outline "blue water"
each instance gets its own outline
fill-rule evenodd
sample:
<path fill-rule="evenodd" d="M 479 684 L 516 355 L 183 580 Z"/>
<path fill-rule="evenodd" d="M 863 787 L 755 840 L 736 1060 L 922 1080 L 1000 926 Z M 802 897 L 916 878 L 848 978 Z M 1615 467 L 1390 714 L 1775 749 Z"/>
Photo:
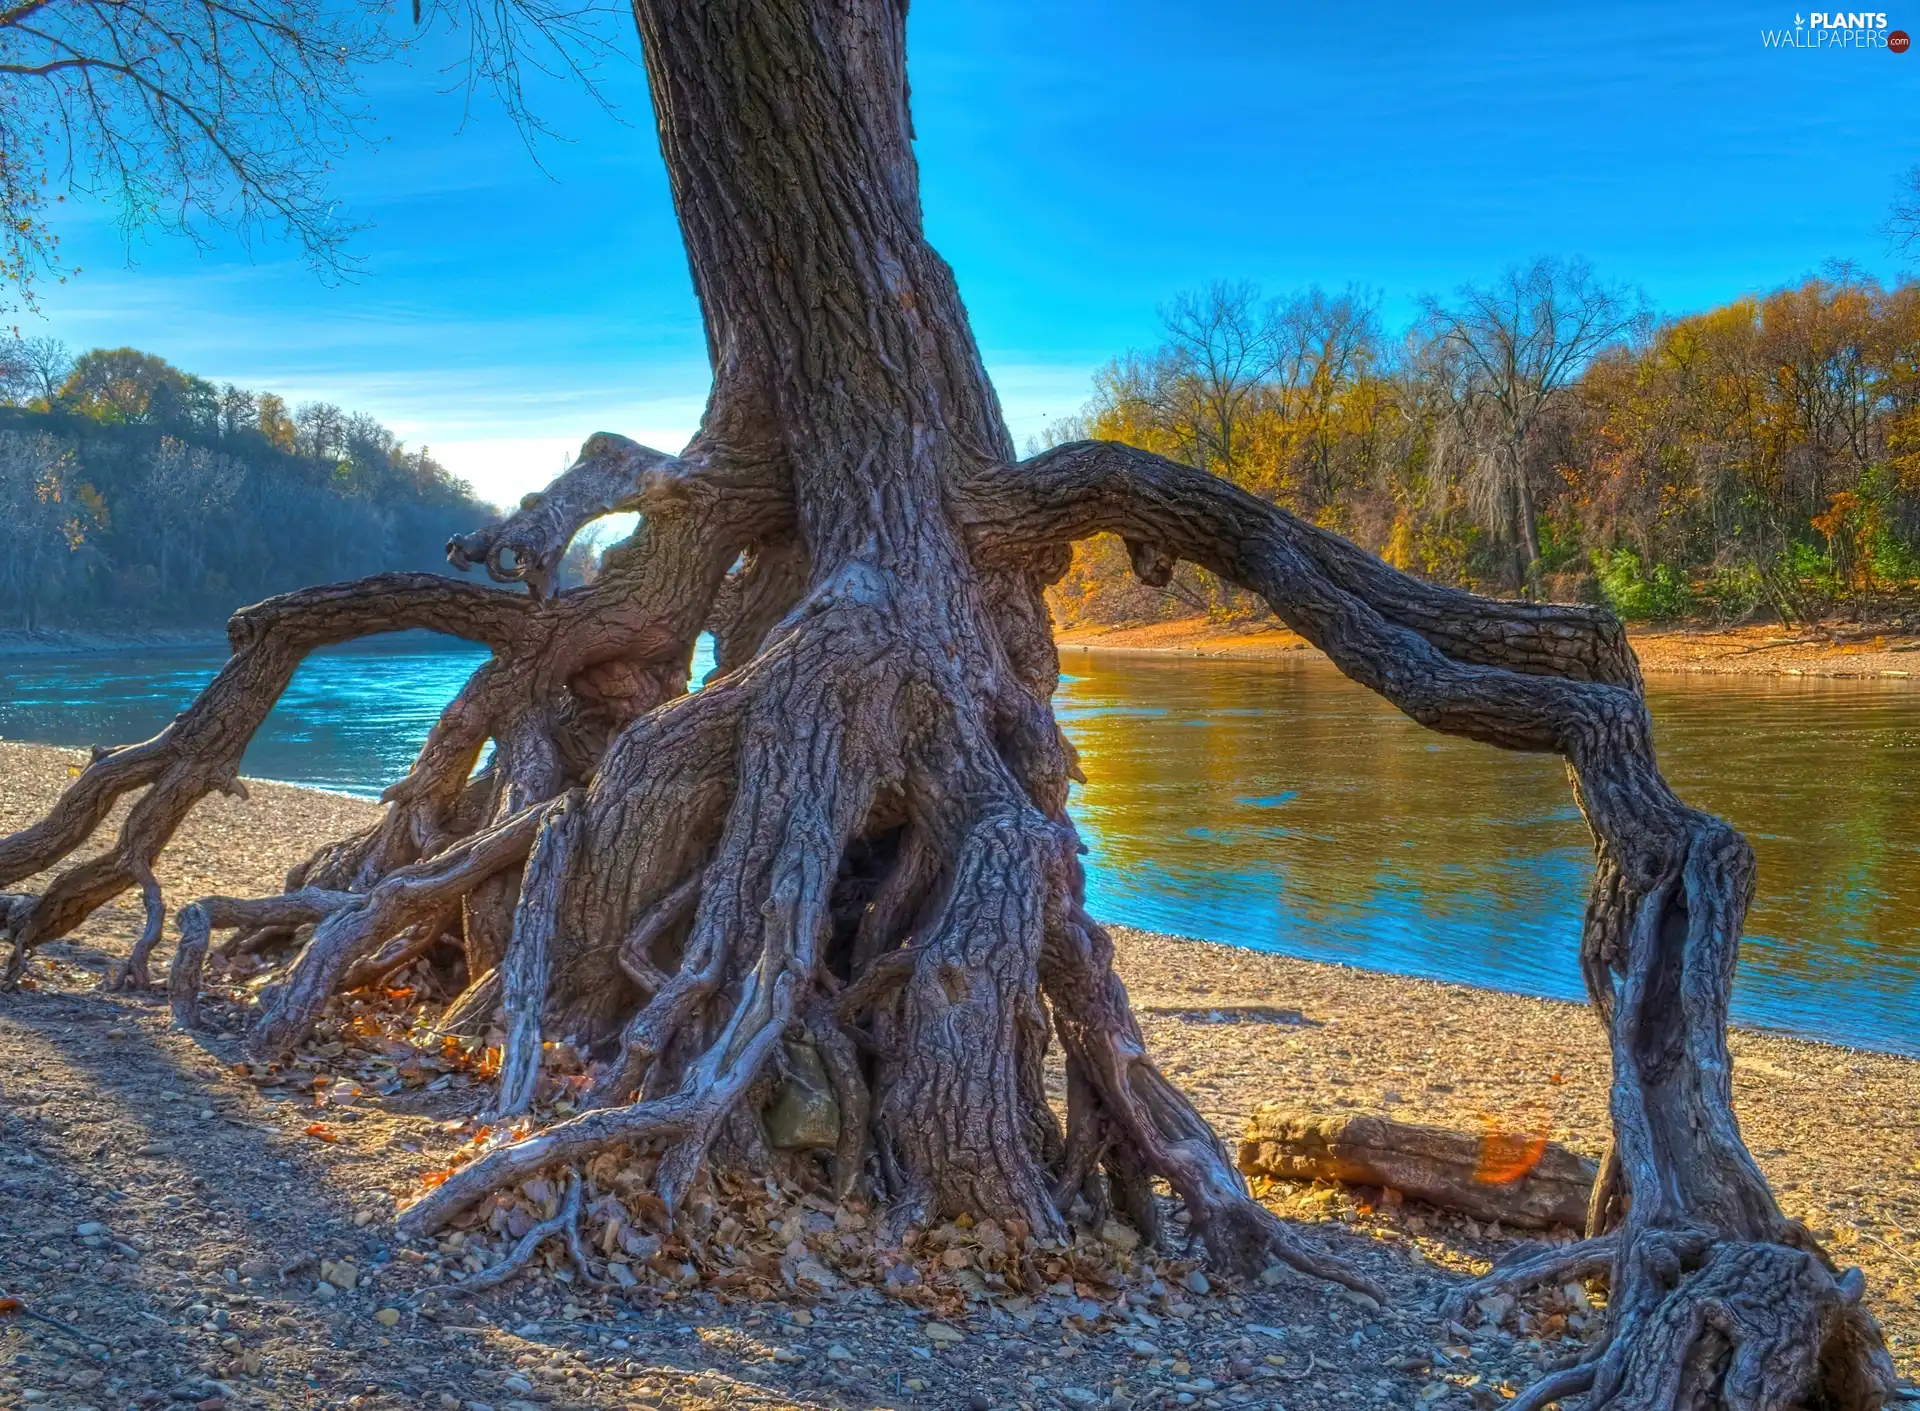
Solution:
<path fill-rule="evenodd" d="M 1513 755 L 1426 732 L 1318 661 L 1249 663 L 1069 652 L 1056 707 L 1090 777 L 1072 803 L 1088 847 L 1090 905 L 1103 919 L 1233 944 L 1524 993 L 1581 999 L 1576 953 L 1591 845 L 1557 760 Z M 1905 683 L 1800 679 L 1668 677 L 1649 687 L 1663 766 L 1683 797 L 1728 816 L 1753 841 L 1761 871 L 1735 991 L 1736 1019 L 1845 1043 L 1920 1055 L 1920 688 Z M 465 644 L 412 633 L 320 653 L 305 663 L 244 758 L 248 775 L 372 796 L 404 774 L 433 720 L 485 654 Z M 217 671 L 223 654 L 209 649 L 0 660 L 0 737 L 70 745 L 126 742 L 154 734 Z M 694 679 L 712 664 L 703 642 Z"/>

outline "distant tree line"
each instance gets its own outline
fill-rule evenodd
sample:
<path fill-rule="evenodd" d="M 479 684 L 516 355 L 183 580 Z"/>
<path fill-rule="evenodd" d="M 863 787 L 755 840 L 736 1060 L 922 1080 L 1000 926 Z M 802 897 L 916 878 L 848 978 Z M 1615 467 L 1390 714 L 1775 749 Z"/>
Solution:
<path fill-rule="evenodd" d="M 1390 338 L 1373 297 L 1354 290 L 1266 299 L 1250 284 L 1216 284 L 1163 310 L 1164 341 L 1106 366 L 1083 417 L 1051 429 L 1049 441 L 1084 435 L 1125 440 L 1205 467 L 1424 576 L 1489 592 L 1606 602 L 1628 619 L 1777 615 L 1788 620 L 1883 608 L 1920 588 L 1920 284 L 1888 289 L 1848 268 L 1700 314 L 1656 320 L 1636 293 L 1600 280 L 1584 262 L 1542 260 L 1424 305 L 1411 328 Z M 1190 567 L 1162 590 L 1136 584 L 1121 545 L 1084 544 L 1053 602 L 1065 621 L 1130 621 L 1204 612 L 1222 618 L 1264 611 Z"/>
<path fill-rule="evenodd" d="M 45 624 L 174 624 L 218 620 L 242 604 L 308 584 L 396 569 L 443 569 L 446 539 L 495 513 L 424 450 L 410 450 L 374 418 L 315 401 L 291 410 L 279 396 L 214 384 L 133 348 L 97 349 L 73 359 L 55 339 L 17 339 L 0 345 L 0 621 L 34 630 Z"/>

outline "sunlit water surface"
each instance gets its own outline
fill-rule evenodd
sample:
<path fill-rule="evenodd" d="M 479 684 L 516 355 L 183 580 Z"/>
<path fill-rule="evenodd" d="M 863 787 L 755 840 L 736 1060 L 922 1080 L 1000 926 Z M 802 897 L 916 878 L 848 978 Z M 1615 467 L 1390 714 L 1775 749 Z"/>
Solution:
<path fill-rule="evenodd" d="M 1091 782 L 1077 789 L 1073 808 L 1086 842 L 1094 914 L 1149 929 L 1513 991 L 1579 999 L 1577 943 L 1591 847 L 1557 760 L 1509 754 L 1428 733 L 1318 661 L 1251 663 L 1068 652 L 1057 706 Z M 1736 1019 L 1846 1043 L 1920 1054 L 1920 688 L 1902 683 L 1781 678 L 1663 677 L 1649 686 L 1663 768 L 1684 798 L 1729 817 L 1754 843 L 1761 869 L 1733 1002 Z M 245 757 L 247 774 L 371 796 L 403 774 L 435 717 L 485 653 L 444 639 L 411 635 L 315 654 L 302 668 Z M 137 740 L 159 730 L 220 667 L 215 650 L 0 660 L 0 737 L 74 745 Z M 694 679 L 712 665 L 704 642 Z"/>

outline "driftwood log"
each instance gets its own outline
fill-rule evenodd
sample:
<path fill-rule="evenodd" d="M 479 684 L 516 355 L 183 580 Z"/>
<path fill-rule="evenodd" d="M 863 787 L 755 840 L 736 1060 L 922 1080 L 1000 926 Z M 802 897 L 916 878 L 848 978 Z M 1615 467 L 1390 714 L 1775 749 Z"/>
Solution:
<path fill-rule="evenodd" d="M 1514 1228 L 1541 1229 L 1559 1226 L 1584 1231 L 1597 1164 L 1556 1143 L 1495 1130 L 1477 1134 L 1365 1114 L 1315 1114 L 1269 1105 L 1254 1111 L 1239 1150 L 1239 1167 L 1246 1176 L 1292 1181 L 1329 1181 L 1394 1190 L 1427 1203 Z"/>

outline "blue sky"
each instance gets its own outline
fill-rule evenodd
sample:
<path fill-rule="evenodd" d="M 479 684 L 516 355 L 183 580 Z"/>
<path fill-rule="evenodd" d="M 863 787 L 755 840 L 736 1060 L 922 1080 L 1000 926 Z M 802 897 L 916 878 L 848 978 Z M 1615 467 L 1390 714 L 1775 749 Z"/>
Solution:
<path fill-rule="evenodd" d="M 1115 353 L 1155 341 L 1156 309 L 1178 291 L 1221 277 L 1254 279 L 1274 292 L 1309 284 L 1370 286 L 1398 321 L 1425 291 L 1443 291 L 1537 254 L 1581 254 L 1674 313 L 1795 280 L 1839 256 L 1892 278 L 1882 225 L 1900 173 L 1920 162 L 1920 53 L 1766 49 L 1760 31 L 1794 24 L 1783 4 L 1373 6 L 1062 0 L 915 0 L 908 50 L 929 234 L 956 269 L 1018 440 L 1083 404 L 1092 370 Z M 541 145 L 542 171 L 497 113 L 466 121 L 431 53 L 368 78 L 383 141 L 340 169 L 342 210 L 370 225 L 357 242 L 365 269 L 349 285 L 322 285 L 283 247 L 224 243 L 207 252 L 164 240 L 124 246 L 107 213 L 65 206 L 64 251 L 82 275 L 44 293 L 45 327 L 77 347 L 134 343 L 205 376 L 370 411 L 503 501 L 545 482 L 590 432 L 607 428 L 675 448 L 694 426 L 706 386 L 703 344 L 637 66 L 604 75 L 624 123 L 558 88 L 537 95 L 543 113 L 569 140 Z M 1920 2 L 1887 18 L 1920 33 Z"/>

